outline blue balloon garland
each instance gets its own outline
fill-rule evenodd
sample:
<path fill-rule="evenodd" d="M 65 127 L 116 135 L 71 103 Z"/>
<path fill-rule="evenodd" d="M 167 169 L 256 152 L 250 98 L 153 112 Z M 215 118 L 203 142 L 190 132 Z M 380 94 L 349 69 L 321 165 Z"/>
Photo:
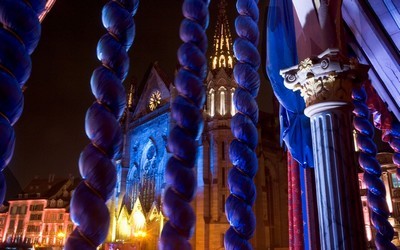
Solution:
<path fill-rule="evenodd" d="M 77 226 L 68 239 L 64 249 L 96 249 L 105 239 L 109 230 L 110 217 L 108 209 L 105 203 L 111 196 L 116 182 L 116 172 L 113 160 L 120 152 L 122 144 L 122 132 L 118 121 L 122 116 L 126 103 L 126 94 L 122 83 L 128 74 L 129 64 L 129 58 L 127 52 L 133 43 L 135 34 L 135 24 L 133 18 L 138 8 L 139 0 L 113 0 L 105 4 L 102 11 L 102 22 L 108 32 L 100 38 L 97 47 L 97 56 L 103 65 L 94 70 L 91 80 L 91 88 L 96 100 L 86 113 L 85 126 L 86 133 L 91 142 L 82 152 L 79 161 L 80 173 L 84 180 L 77 187 L 71 200 L 71 218 Z"/>
<path fill-rule="evenodd" d="M 257 47 L 259 40 L 259 32 L 257 23 L 259 18 L 259 10 L 257 4 L 258 0 L 238 0 L 236 5 L 239 15 L 236 19 L 235 23 L 236 31 L 239 37 L 235 41 L 233 46 L 235 55 L 238 61 L 234 68 L 234 77 L 238 84 L 238 87 L 234 95 L 234 104 L 238 113 L 232 118 L 231 125 L 231 129 L 235 138 L 230 145 L 230 157 L 233 167 L 229 173 L 228 177 L 228 181 L 231 193 L 226 201 L 226 213 L 230 226 L 225 235 L 225 249 L 252 249 L 252 245 L 247 241 L 253 236 L 256 222 L 252 209 L 256 196 L 256 189 L 253 180 L 258 168 L 258 161 L 255 151 L 258 141 L 258 135 L 256 127 L 258 120 L 258 107 L 255 97 L 257 96 L 260 84 L 260 78 L 257 71 L 260 65 L 261 60 Z"/>
<path fill-rule="evenodd" d="M 45 8 L 46 0 L 2 0 L 0 3 L 0 100 L 0 198 L 0 204 L 3 203 L 6 191 L 6 182 L 2 171 L 7 166 L 11 159 L 13 154 L 15 143 L 15 134 L 13 126 L 19 119 L 23 111 L 24 99 L 22 88 L 30 76 L 32 68 L 32 65 L 30 56 L 37 46 L 41 35 L 41 26 L 38 18 Z"/>
<path fill-rule="evenodd" d="M 376 230 L 375 244 L 378 249 L 397 249 L 391 242 L 393 238 L 394 234 L 393 228 L 388 221 L 388 218 L 390 213 L 385 198 L 386 192 L 385 187 L 381 179 L 381 167 L 376 158 L 377 148 L 373 140 L 374 128 L 369 120 L 370 116 L 370 112 L 366 103 L 367 96 L 363 85 L 360 89 L 353 89 L 352 95 L 354 107 L 354 116 L 353 125 L 357 132 L 356 140 L 358 148 L 360 149 L 358 161 L 361 167 L 363 168 L 364 172 L 363 178 L 368 190 L 367 195 L 368 204 L 372 213 L 371 215 L 372 223 Z"/>
<path fill-rule="evenodd" d="M 166 182 L 168 186 L 164 198 L 163 210 L 169 221 L 164 225 L 158 247 L 163 250 L 191 249 L 189 241 L 193 233 L 195 224 L 195 215 L 190 203 L 194 199 L 197 184 L 194 169 L 196 162 L 198 140 L 203 130 L 203 116 L 202 111 L 205 100 L 205 88 L 203 82 L 206 76 L 207 70 L 206 50 L 208 42 L 205 32 L 209 22 L 208 0 L 184 0 L 182 10 L 185 19 L 181 22 L 180 37 L 183 43 L 178 50 L 178 59 L 181 67 L 175 77 L 175 86 L 178 94 L 176 98 L 171 101 L 171 115 L 176 124 L 171 130 L 168 139 L 168 148 L 172 155 L 167 163 L 165 172 Z"/>

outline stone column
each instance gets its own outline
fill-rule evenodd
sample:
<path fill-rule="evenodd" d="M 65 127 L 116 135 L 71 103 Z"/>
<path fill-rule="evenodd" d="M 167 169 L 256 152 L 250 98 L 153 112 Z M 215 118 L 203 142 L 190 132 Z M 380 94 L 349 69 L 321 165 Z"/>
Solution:
<path fill-rule="evenodd" d="M 360 65 L 355 61 L 342 57 L 337 49 L 328 49 L 317 57 L 313 58 L 307 58 L 298 65 L 281 71 L 285 79 L 285 86 L 293 91 L 300 90 L 306 104 L 305 114 L 310 117 L 312 133 L 317 204 L 321 249 L 366 249 L 364 226 L 358 185 L 357 166 L 354 160 L 354 150 L 352 140 L 352 120 L 351 91 L 353 86 L 367 77 L 368 66 Z"/>

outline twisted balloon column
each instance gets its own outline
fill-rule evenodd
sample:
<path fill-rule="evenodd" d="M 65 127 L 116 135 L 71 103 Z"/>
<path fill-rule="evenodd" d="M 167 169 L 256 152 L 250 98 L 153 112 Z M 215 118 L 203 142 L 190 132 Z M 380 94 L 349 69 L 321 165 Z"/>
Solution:
<path fill-rule="evenodd" d="M 398 179 L 400 179 L 400 124 L 397 118 L 392 115 L 387 108 L 387 107 L 380 97 L 376 92 L 369 81 L 365 86 L 368 97 L 367 102 L 369 108 L 373 115 L 374 126 L 378 129 L 382 131 L 382 140 L 389 143 L 394 152 L 392 159 L 397 168 L 396 174 Z"/>
<path fill-rule="evenodd" d="M 122 132 L 118 121 L 121 117 L 126 103 L 125 91 L 122 83 L 127 75 L 129 67 L 129 58 L 127 52 L 134 41 L 135 25 L 132 17 L 138 8 L 139 0 L 113 0 L 104 5 L 102 12 L 102 22 L 108 33 L 101 37 L 97 46 L 97 56 L 103 65 L 94 70 L 91 80 L 91 88 L 96 100 L 88 110 L 86 114 L 85 127 L 86 133 L 91 142 L 82 152 L 79 161 L 79 169 L 84 180 L 77 187 L 71 200 L 71 218 L 77 226 L 68 239 L 64 249 L 96 249 L 105 239 L 109 230 L 110 216 L 105 202 L 111 197 L 116 181 L 116 172 L 113 160 L 120 152 L 122 141 Z"/>
<path fill-rule="evenodd" d="M 257 23 L 259 16 L 258 1 L 254 0 L 238 0 L 236 5 L 239 15 L 236 19 L 235 23 L 236 31 L 239 37 L 234 43 L 234 53 L 238 61 L 234 68 L 234 76 L 237 83 L 238 87 L 234 95 L 234 103 L 238 113 L 232 118 L 231 125 L 231 130 L 235 138 L 230 145 L 230 156 L 233 166 L 228 176 L 228 181 L 231 193 L 227 199 L 226 204 L 226 214 L 230 227 L 225 235 L 225 249 L 252 249 L 251 245 L 248 241 L 253 235 L 255 228 L 255 218 L 252 209 L 256 196 L 256 189 L 253 180 L 258 168 L 258 163 L 255 149 L 258 142 L 258 135 L 256 127 L 258 120 L 258 106 L 255 99 L 258 93 L 260 82 L 259 75 L 257 71 L 260 64 L 260 56 L 257 49 L 259 38 L 259 32 Z"/>
<path fill-rule="evenodd" d="M 171 103 L 171 115 L 176 124 L 171 130 L 168 139 L 168 149 L 172 153 L 172 157 L 168 160 L 165 171 L 166 182 L 168 186 L 164 198 L 163 210 L 169 220 L 165 225 L 162 232 L 159 244 L 160 249 L 192 249 L 188 241 L 191 237 L 194 230 L 195 220 L 195 215 L 190 203 L 195 195 L 196 183 L 196 177 L 194 172 L 194 168 L 196 161 L 197 145 L 197 141 L 203 130 L 203 123 L 202 110 L 205 99 L 205 91 L 203 82 L 206 76 L 207 70 L 207 63 L 205 53 L 207 49 L 207 38 L 205 32 L 209 22 L 208 0 L 185 0 L 182 7 L 182 11 L 185 18 L 181 23 L 180 32 L 180 37 L 183 43 L 178 50 L 178 59 L 181 67 L 175 77 L 175 85 L 178 95 Z"/>
<path fill-rule="evenodd" d="M 363 178 L 368 190 L 367 195 L 368 204 L 372 212 L 371 217 L 372 223 L 377 232 L 375 239 L 375 244 L 378 249 L 397 249 L 391 242 L 393 238 L 394 232 L 393 228 L 388 221 L 389 211 L 385 197 L 386 194 L 385 187 L 381 179 L 381 167 L 376 158 L 377 148 L 373 140 L 374 128 L 369 120 L 370 114 L 366 101 L 367 97 L 364 85 L 358 89 L 354 89 L 352 93 L 354 108 L 354 118 L 353 125 L 357 132 L 356 141 L 360 151 L 359 156 L 359 165 L 363 168 L 364 172 Z"/>
<path fill-rule="evenodd" d="M 41 33 L 41 27 L 38 17 L 45 9 L 46 0 L 2 0 L 0 3 L 0 99 L 0 197 L 0 204 L 3 203 L 6 191 L 6 183 L 2 171 L 7 166 L 11 159 L 13 154 L 15 142 L 15 135 L 13 126 L 18 120 L 22 113 L 24 102 L 24 98 L 22 90 L 31 73 L 32 65 L 30 56 L 38 45 Z"/>

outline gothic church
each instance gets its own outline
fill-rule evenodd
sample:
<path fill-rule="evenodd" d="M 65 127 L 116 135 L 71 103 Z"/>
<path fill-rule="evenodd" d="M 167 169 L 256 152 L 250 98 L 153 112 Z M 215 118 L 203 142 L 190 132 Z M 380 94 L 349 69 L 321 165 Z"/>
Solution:
<path fill-rule="evenodd" d="M 170 126 L 170 101 L 174 96 L 174 86 L 156 62 L 148 70 L 142 83 L 131 89 L 124 119 L 121 123 L 124 130 L 124 145 L 122 157 L 116 164 L 118 174 L 117 186 L 109 204 L 111 219 L 110 230 L 106 245 L 106 249 L 157 249 L 158 236 L 166 219 L 162 214 L 163 193 L 165 189 L 164 170 L 169 154 L 167 148 L 167 138 Z M 229 159 L 229 145 L 233 138 L 230 128 L 230 120 L 236 111 L 233 104 L 233 96 L 236 85 L 232 72 L 235 61 L 232 46 L 232 38 L 226 11 L 226 1 L 220 0 L 214 36 L 210 39 L 213 43 L 210 49 L 209 70 L 205 83 L 207 97 L 204 111 L 205 127 L 200 139 L 197 163 L 197 196 L 192 204 L 196 214 L 196 226 L 192 239 L 193 249 L 224 249 L 223 244 L 224 233 L 229 227 L 225 214 L 225 200 L 229 194 L 227 178 L 231 163 Z M 278 125 L 276 116 L 260 112 L 258 156 L 259 162 L 259 169 L 255 179 L 257 190 L 257 199 L 254 209 L 257 220 L 256 232 L 252 242 L 254 249 L 288 249 L 287 172 L 285 153 L 280 149 L 277 129 Z"/>

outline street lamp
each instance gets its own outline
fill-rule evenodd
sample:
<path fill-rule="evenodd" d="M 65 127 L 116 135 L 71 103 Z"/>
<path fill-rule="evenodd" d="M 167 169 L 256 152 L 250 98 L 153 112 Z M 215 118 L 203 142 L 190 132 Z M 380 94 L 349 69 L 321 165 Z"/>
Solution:
<path fill-rule="evenodd" d="M 137 232 L 136 230 L 133 234 L 134 237 L 138 240 L 139 244 L 139 250 L 141 250 L 141 245 L 142 241 L 146 238 L 147 234 L 145 231 L 139 230 Z"/>
<path fill-rule="evenodd" d="M 60 241 L 60 245 L 64 245 L 64 239 L 66 235 L 63 231 L 59 231 L 57 234 L 57 237 Z"/>

